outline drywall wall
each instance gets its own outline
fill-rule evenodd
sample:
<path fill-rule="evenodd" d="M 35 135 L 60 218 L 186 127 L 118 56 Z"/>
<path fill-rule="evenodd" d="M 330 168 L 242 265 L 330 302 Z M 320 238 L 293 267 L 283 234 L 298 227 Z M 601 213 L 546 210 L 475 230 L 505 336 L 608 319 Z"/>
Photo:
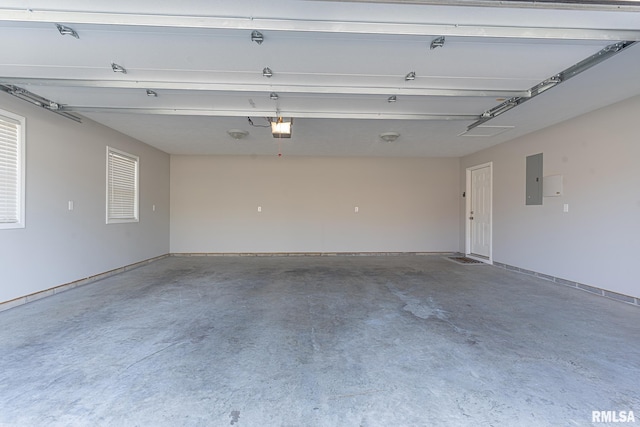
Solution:
<path fill-rule="evenodd" d="M 636 122 L 640 116 L 640 96 L 622 102 L 460 159 L 462 177 L 467 167 L 492 161 L 494 177 L 493 257 L 495 261 L 636 297 L 640 295 L 640 284 L 637 271 L 637 244 L 640 233 L 640 147 Z M 543 152 L 545 175 L 563 175 L 564 193 L 561 197 L 544 197 L 542 206 L 525 206 L 525 168 L 526 156 Z M 562 212 L 566 203 L 570 211 Z M 464 237 L 464 226 L 461 221 L 461 230 Z M 464 242 L 461 238 L 460 247 L 464 249 Z"/>
<path fill-rule="evenodd" d="M 329 158 L 290 157 L 175 156 L 171 157 L 171 251 L 175 253 L 301 252 L 371 252 L 453 251 L 458 249 L 459 229 L 458 206 L 459 190 L 459 160 L 455 158 L 419 159 Z"/>
<path fill-rule="evenodd" d="M 26 228 L 0 230 L 0 303 L 168 253 L 169 245 L 169 155 L 87 119 L 80 124 L 16 99 L 0 92 L 0 108 L 26 117 Z M 140 222 L 127 224 L 105 224 L 106 182 L 106 145 L 140 156 Z M 74 210 L 68 210 L 68 201 L 74 201 Z"/>

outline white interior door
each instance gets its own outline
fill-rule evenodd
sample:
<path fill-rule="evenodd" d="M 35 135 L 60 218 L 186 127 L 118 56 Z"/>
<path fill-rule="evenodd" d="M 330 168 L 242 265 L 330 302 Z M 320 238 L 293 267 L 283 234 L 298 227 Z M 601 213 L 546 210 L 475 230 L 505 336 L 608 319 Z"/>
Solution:
<path fill-rule="evenodd" d="M 467 212 L 468 216 L 467 225 L 467 254 L 489 260 L 491 260 L 492 231 L 492 164 L 487 164 L 476 167 L 467 169 L 467 194 L 470 196 L 467 204 Z"/>

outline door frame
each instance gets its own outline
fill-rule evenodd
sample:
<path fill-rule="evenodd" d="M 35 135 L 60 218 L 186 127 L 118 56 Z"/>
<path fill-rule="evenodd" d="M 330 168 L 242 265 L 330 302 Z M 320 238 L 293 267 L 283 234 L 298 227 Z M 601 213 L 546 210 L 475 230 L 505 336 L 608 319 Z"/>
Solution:
<path fill-rule="evenodd" d="M 465 209 L 464 215 L 465 221 L 465 256 L 490 264 L 493 264 L 493 161 L 466 168 L 466 176 Z M 489 216 L 489 232 L 490 236 L 489 255 L 488 259 L 483 257 L 475 256 L 471 253 L 471 222 L 470 218 L 471 204 L 471 177 L 472 171 L 484 168 L 489 167 L 489 177 L 490 181 L 489 196 L 489 205 L 490 209 Z"/>

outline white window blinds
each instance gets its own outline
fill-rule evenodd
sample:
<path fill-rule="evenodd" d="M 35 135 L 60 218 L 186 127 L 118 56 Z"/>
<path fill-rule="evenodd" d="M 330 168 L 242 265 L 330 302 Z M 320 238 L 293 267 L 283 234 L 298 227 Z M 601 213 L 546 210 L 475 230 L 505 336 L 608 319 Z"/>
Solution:
<path fill-rule="evenodd" d="M 24 139 L 23 135 L 24 123 L 25 119 L 0 110 L 0 228 L 24 228 Z"/>
<path fill-rule="evenodd" d="M 137 157 L 109 147 L 107 149 L 107 223 L 128 222 L 133 222 L 138 221 L 138 167 L 139 159 Z"/>

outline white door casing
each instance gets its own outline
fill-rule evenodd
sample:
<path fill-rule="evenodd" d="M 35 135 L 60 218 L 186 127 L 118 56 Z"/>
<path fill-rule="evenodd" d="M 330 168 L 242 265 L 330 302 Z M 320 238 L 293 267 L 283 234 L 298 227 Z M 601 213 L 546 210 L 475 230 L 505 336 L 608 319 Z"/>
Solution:
<path fill-rule="evenodd" d="M 492 261 L 492 163 L 487 163 L 476 166 L 467 168 L 466 205 L 466 255 L 491 263 Z"/>

